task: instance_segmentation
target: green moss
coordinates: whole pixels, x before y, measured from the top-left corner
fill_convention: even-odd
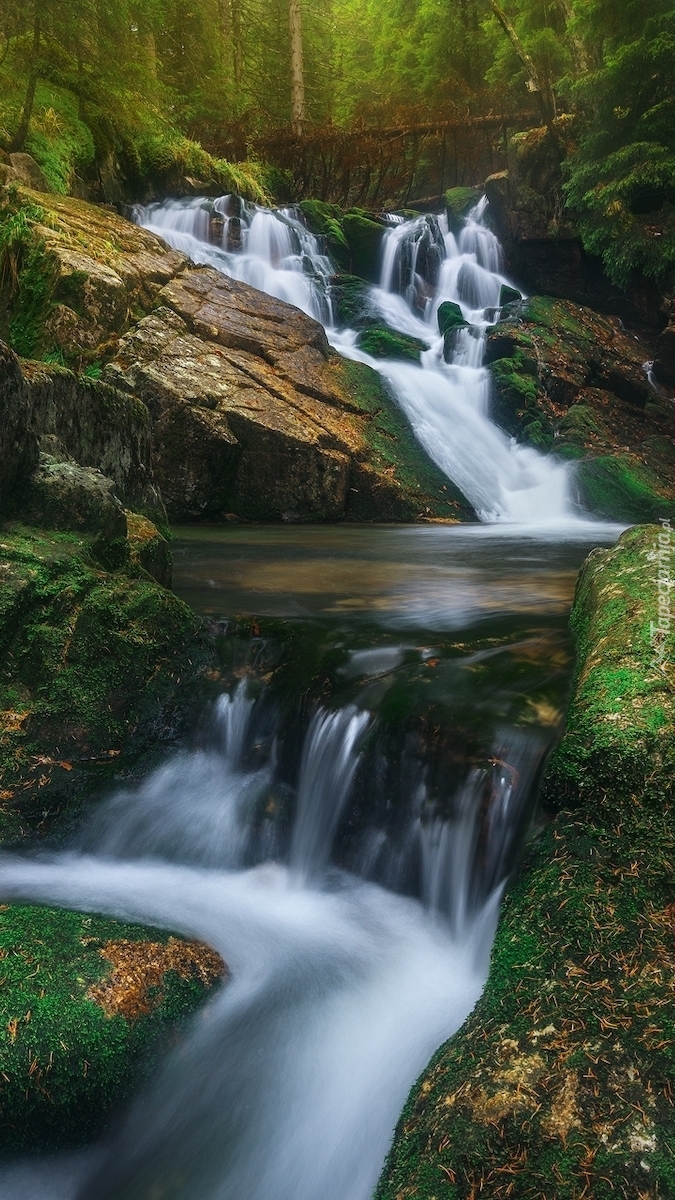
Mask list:
[[[350,270],[351,254],[349,245],[342,226],[342,211],[339,206],[316,200],[309,199],[301,201],[298,206],[305,216],[308,226],[312,232],[325,238],[329,255],[342,270]]]
[[[32,203],[26,203],[9,195],[8,200],[0,209],[0,297],[4,302],[4,316],[0,316],[0,333],[21,357],[40,357],[51,348],[45,344],[44,328],[52,307],[52,297],[54,285],[54,265],[35,226],[46,216],[42,209]]]
[[[204,1001],[208,986],[204,977],[168,970],[158,988],[150,989],[137,1017],[109,1014],[87,992],[111,974],[111,965],[101,953],[109,943],[146,943],[137,947],[141,966],[147,943],[156,946],[168,943],[167,932],[124,924],[101,917],[45,908],[4,906],[0,912],[0,1079],[0,1150],[5,1154],[45,1151],[81,1144],[99,1136],[112,1112],[134,1092],[157,1067],[161,1051],[180,1035],[186,1017]]]
[[[103,776],[123,749],[138,753],[171,734],[180,711],[211,653],[189,608],[153,580],[103,572],[91,556],[91,537],[16,529],[0,534],[0,566],[4,602],[0,610],[0,791],[4,797],[0,817],[0,838],[12,838],[51,826],[65,812],[75,812],[79,798],[91,788],[98,773]]]
[[[342,227],[350,252],[350,270],[355,274],[373,283],[379,282],[383,236],[383,225],[376,222],[359,209],[346,212],[342,220]]]
[[[449,227],[455,233],[459,232],[468,213],[480,200],[482,193],[481,188],[471,187],[455,187],[445,192],[445,203]]]
[[[468,324],[463,315],[460,305],[454,302],[444,301],[439,307],[437,315],[438,326],[440,334],[444,336],[454,331],[458,328],[467,327]]]
[[[466,499],[431,460],[415,438],[404,414],[388,392],[379,375],[364,364],[335,358],[334,369],[352,404],[357,406],[366,419],[363,430],[368,449],[363,465],[368,470],[378,472],[371,485],[362,478],[357,480],[359,491],[363,491],[363,499],[352,499],[350,519],[370,519],[415,520],[421,517],[457,520],[469,520],[475,517]],[[389,483],[395,494],[389,504],[381,495],[373,501],[373,513],[369,511],[365,497],[370,485],[375,498],[378,489]]]
[[[662,484],[657,475],[633,456],[624,454],[611,457],[607,456],[584,461],[577,467],[576,482],[582,504],[588,511],[601,518],[626,522],[653,521],[675,515],[675,503],[662,494]]]
[[[348,274],[341,274],[333,278],[331,285],[331,300],[333,305],[335,322],[338,327],[361,328],[372,325],[377,325],[381,318],[374,308],[370,296],[370,289],[367,283],[356,276]]]
[[[549,806],[562,810],[528,851],[519,878],[505,899],[485,993],[461,1031],[437,1054],[408,1099],[377,1194],[377,1200],[398,1200],[404,1196],[441,1200],[449,1184],[458,1200],[469,1200],[482,1192],[497,1200],[566,1200],[586,1194],[606,1200],[615,1195],[657,1197],[672,1195],[675,1118],[671,1086],[675,1062],[675,1012],[672,1005],[675,832],[675,705],[668,670],[675,656],[675,633],[667,634],[664,670],[654,670],[650,626],[657,613],[658,528],[629,530],[612,551],[595,551],[581,573],[572,619],[578,642],[578,665],[565,734],[546,775],[545,794]],[[568,803],[583,804],[583,812],[567,810]]]
[[[554,430],[551,421],[540,403],[541,394],[536,374],[536,363],[518,348],[512,356],[492,362],[493,392],[492,412],[493,418],[504,430],[521,441],[545,452],[553,448]]]
[[[418,339],[391,329],[385,326],[374,326],[367,329],[358,336],[357,343],[362,350],[376,358],[389,358],[420,363],[420,356],[428,347]]]

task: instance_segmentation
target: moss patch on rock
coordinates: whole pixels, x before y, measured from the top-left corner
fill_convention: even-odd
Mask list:
[[[420,363],[421,353],[428,349],[427,345],[418,339],[395,330],[383,325],[376,325],[367,329],[358,336],[357,343],[362,350],[376,358],[389,358]]]
[[[675,635],[664,632],[660,664],[655,665],[651,622],[658,619],[657,575],[666,535],[654,527],[629,531],[612,551],[595,551],[582,570],[572,617],[578,641],[578,664],[565,735],[549,767],[545,788],[546,803],[560,811],[528,853],[518,879],[506,897],[484,997],[458,1035],[440,1050],[410,1095],[377,1194],[377,1200],[415,1196],[422,1200],[469,1200],[482,1193],[500,1200],[569,1200],[574,1196],[663,1198],[675,1191],[673,1073],[675,1069],[675,1019],[671,986],[675,971],[675,887],[672,864],[675,853],[675,705],[673,683]]]
[[[348,397],[352,408],[364,418],[358,423],[364,447],[352,462],[345,519],[359,521],[378,520],[409,521],[439,519],[454,521],[476,519],[467,500],[431,460],[415,437],[403,413],[377,373],[363,364],[335,357],[331,362],[331,372],[337,386]]]
[[[470,211],[480,200],[482,193],[482,189],[475,187],[467,187],[461,186],[446,190],[445,196],[445,204],[449,227],[452,232],[457,233],[461,230],[464,220]]]
[[[112,1113],[155,1070],[162,1050],[180,1037],[186,1017],[198,1007],[227,970],[219,956],[203,944],[183,941],[163,932],[95,916],[32,906],[0,906],[0,1150],[7,1155],[79,1145],[100,1135]]]
[[[0,835],[5,842],[49,830],[65,811],[72,816],[80,800],[107,776],[122,750],[133,755],[175,734],[181,712],[202,671],[211,662],[211,648],[190,608],[148,577],[105,572],[91,554],[92,537],[67,533],[48,533],[15,526],[0,533],[0,794]]]

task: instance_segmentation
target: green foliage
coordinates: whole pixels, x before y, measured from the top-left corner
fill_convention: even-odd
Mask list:
[[[0,208],[0,296],[4,301],[4,314],[0,316],[0,332],[16,352],[25,357],[37,357],[47,348],[43,345],[44,325],[50,309],[53,282],[51,266],[41,238],[35,226],[45,219],[44,211],[37,205],[15,201],[9,196],[9,202]]]
[[[642,5],[610,6],[603,0],[594,0],[583,22],[589,36],[599,37],[600,51],[593,71],[580,78],[570,91],[586,116],[576,152],[571,156],[566,194],[568,202],[578,216],[586,248],[600,255],[612,280],[626,287],[635,269],[660,282],[670,277],[675,263],[675,13],[671,0],[650,0]]]

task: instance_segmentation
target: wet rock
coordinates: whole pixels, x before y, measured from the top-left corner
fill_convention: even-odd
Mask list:
[[[468,326],[463,314],[460,305],[454,302],[444,301],[439,307],[437,315],[438,326],[440,334],[444,336],[459,328]]]
[[[523,298],[521,293],[516,289],[508,285],[503,284],[500,289],[500,293],[499,297],[498,306],[500,308],[510,304],[520,302]]]
[[[656,348],[656,358],[654,362],[654,375],[658,382],[669,388],[675,388],[675,325],[669,325],[659,336]]]
[[[669,404],[650,385],[643,365],[649,356],[648,347],[622,329],[619,320],[606,318],[572,302],[535,297],[509,310],[508,318],[488,330],[487,357],[493,380],[492,412],[496,421],[511,435],[526,444],[580,461],[576,476],[579,502],[598,515],[628,521],[651,520],[670,511],[675,495],[675,470],[668,458],[652,450],[650,439],[658,438],[672,445],[672,417]]]
[[[210,269],[193,269],[178,276],[159,295],[160,306],[120,342],[118,353],[105,370],[105,380],[143,400],[154,422],[154,471],[172,519],[190,519],[232,513],[249,520],[299,520],[378,519],[375,496],[381,504],[379,519],[408,519],[416,515],[458,516],[469,508],[417,446],[405,422],[377,376],[367,368],[356,369],[330,351],[322,326],[295,309]],[[380,477],[375,489],[370,479]]]
[[[340,328],[358,329],[381,323],[381,315],[372,304],[369,285],[363,280],[350,274],[341,274],[331,278],[331,298],[336,326]]]
[[[299,207],[311,231],[325,238],[327,250],[344,272],[353,274],[372,283],[379,282],[383,236],[386,222],[360,209],[351,209],[344,213],[338,206],[315,200],[300,201]]]
[[[546,1196],[603,1195],[606,1189],[656,1198],[671,1191],[674,1118],[670,1092],[672,1073],[671,971],[674,889],[671,865],[675,851],[675,702],[670,674],[675,656],[674,626],[655,641],[651,624],[659,625],[659,574],[671,557],[671,534],[661,526],[629,530],[612,550],[594,551],[582,570],[571,620],[578,640],[578,662],[565,732],[545,779],[545,799],[556,815],[528,849],[518,877],[506,895],[484,994],[462,1030],[438,1052],[408,1098],[376,1196],[383,1200],[409,1195],[428,1200],[439,1194],[438,1179],[447,1178],[460,1198],[507,1180],[514,1196],[540,1195],[544,1176]]]
[[[421,353],[428,349],[427,345],[420,340],[392,329],[386,326],[380,325],[370,327],[360,334],[357,340],[357,345],[367,353],[376,358],[388,358],[415,362],[419,364]]]

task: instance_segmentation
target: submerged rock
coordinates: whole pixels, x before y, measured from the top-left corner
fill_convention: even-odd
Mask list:
[[[597,515],[609,519],[632,521],[654,520],[675,511],[675,458],[672,452],[672,407],[650,384],[644,367],[650,353],[644,344],[623,330],[619,322],[567,301],[535,296],[510,310],[507,319],[489,329],[486,360],[493,374],[493,418],[517,440],[579,462],[576,478],[579,501]]]
[[[567,1200],[572,1195],[661,1197],[673,1194],[672,1145],[675,1127],[671,1088],[674,1065],[675,1025],[672,1002],[675,894],[672,865],[675,848],[675,705],[672,679],[675,645],[673,622],[666,618],[659,636],[659,577],[669,575],[675,543],[669,528],[631,529],[612,551],[594,551],[581,572],[572,620],[578,640],[578,664],[565,734],[547,772],[544,799],[557,815],[528,853],[518,879],[506,897],[486,991],[461,1032],[438,1052],[408,1100],[377,1194],[377,1200],[393,1200],[405,1194],[431,1200],[448,1187],[456,1200],[468,1200],[481,1190],[492,1195],[539,1196],[544,1185],[547,1200]]]

